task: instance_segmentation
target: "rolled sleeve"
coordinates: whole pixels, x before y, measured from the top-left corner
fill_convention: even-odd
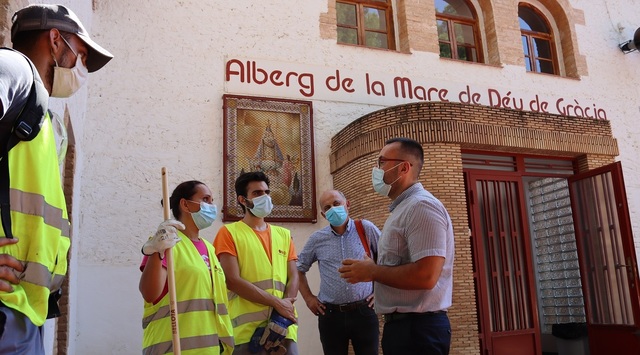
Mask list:
[[[317,259],[315,253],[315,239],[313,234],[308,240],[302,250],[298,255],[298,258],[296,264],[298,271],[305,273],[310,269],[312,265]]]

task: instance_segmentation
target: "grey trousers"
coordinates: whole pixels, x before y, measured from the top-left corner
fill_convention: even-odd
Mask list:
[[[41,355],[45,355],[42,335],[42,329],[33,324],[28,317],[17,311],[7,307],[0,305],[0,354],[18,354]]]

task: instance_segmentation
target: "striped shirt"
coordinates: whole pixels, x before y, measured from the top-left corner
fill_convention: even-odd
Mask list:
[[[375,308],[377,313],[384,314],[395,312],[429,312],[446,310],[451,306],[453,282],[452,276],[454,253],[454,237],[451,219],[444,205],[429,192],[424,189],[421,183],[416,183],[407,189],[393,201],[390,207],[391,214],[386,220],[379,242],[378,265],[394,266],[412,263],[429,256],[441,256],[445,258],[443,269],[436,285],[432,290],[407,290],[394,288],[377,282],[375,284]]]
[[[323,303],[338,304],[350,303],[362,300],[373,293],[373,282],[350,284],[343,279],[338,271],[344,259],[364,259],[365,251],[357,231],[354,220],[350,219],[343,235],[337,235],[329,225],[313,233],[308,240],[298,256],[297,267],[299,271],[305,273],[309,270],[313,263],[318,262],[320,277],[320,289],[318,295],[319,301]],[[380,235],[379,229],[372,223],[366,220],[362,220],[366,238],[369,243],[371,253],[375,254],[378,250],[378,239]]]

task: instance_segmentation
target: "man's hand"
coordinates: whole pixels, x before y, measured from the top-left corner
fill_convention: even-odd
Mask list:
[[[368,282],[373,281],[373,271],[376,265],[374,261],[367,256],[362,260],[350,259],[346,259],[341,263],[344,265],[340,268],[338,270],[343,278],[348,282],[354,284],[360,282]]]
[[[177,234],[177,229],[184,230],[185,226],[177,220],[169,219],[160,224],[154,236],[149,239],[142,247],[142,253],[147,256],[158,252],[163,259],[166,250],[171,248],[181,241]]]
[[[373,293],[365,299],[369,302],[368,305],[369,308],[374,308],[374,295]]]
[[[294,298],[284,298],[278,300],[275,304],[273,308],[282,316],[296,323],[298,322],[295,316],[293,303],[297,300]]]
[[[318,300],[318,299],[315,295],[311,295],[310,297],[305,298],[305,302],[307,306],[312,313],[317,316],[321,314],[324,315],[326,306]]]
[[[20,273],[24,271],[23,265],[15,258],[7,254],[0,254],[0,291],[11,292],[14,290],[12,284],[19,284],[20,280],[18,276]],[[0,248],[7,245],[16,244],[19,239],[2,237],[0,240]]]

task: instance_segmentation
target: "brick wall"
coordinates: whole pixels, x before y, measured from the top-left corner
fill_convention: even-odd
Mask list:
[[[456,248],[455,255],[453,305],[449,312],[453,335],[451,354],[476,354],[480,352],[473,271],[461,153],[462,149],[478,149],[490,152],[514,152],[571,157],[577,160],[581,170],[590,169],[611,162],[618,153],[617,141],[613,138],[609,121],[586,119],[454,103],[429,103],[425,102],[392,107],[377,111],[359,118],[333,137],[331,147],[331,165],[334,187],[344,192],[351,203],[350,214],[354,217],[367,218],[381,228],[388,215],[389,199],[375,194],[371,184],[371,170],[375,165],[375,161],[386,140],[393,137],[404,136],[421,142],[425,151],[425,164],[420,179],[425,187],[443,202],[450,213],[454,226]]]
[[[439,49],[436,24],[435,20],[433,21],[424,21],[425,18],[431,18],[435,19],[435,8],[434,3],[429,1],[409,0],[398,0],[395,7],[398,29],[398,42],[397,50],[404,53],[410,53],[412,50],[417,51],[439,53]]]
[[[69,296],[69,282],[72,270],[68,267],[67,275],[62,286],[62,296],[59,301],[59,305],[61,312],[61,316],[56,319],[56,333],[54,354],[61,355],[65,355],[68,353],[69,337],[69,315],[70,311]],[[63,188],[65,196],[69,220],[71,224],[73,215],[71,214],[73,203],[73,180],[75,169],[76,150],[74,144],[69,143],[63,169]],[[71,251],[71,245],[68,256],[68,261],[70,264]],[[70,237],[73,237],[73,230],[70,230]]]
[[[578,172],[585,172],[614,162],[614,157],[607,155],[589,154],[591,155],[584,155],[580,156],[577,160]]]
[[[570,117],[555,115],[456,103],[430,102],[415,103],[391,107],[368,114],[351,123],[332,139],[331,168],[332,173],[357,158],[367,154],[377,152],[389,137],[403,136],[412,137],[421,142],[445,142],[458,144],[464,149],[484,149],[488,150],[575,157],[585,154],[610,157],[618,155],[617,139],[612,138],[610,121]]]
[[[68,143],[67,150],[63,165],[61,168],[62,174],[62,182],[66,205],[68,213],[68,218],[71,226],[73,218],[72,212],[73,204],[73,194],[76,158],[76,150],[74,130],[72,125],[68,108],[65,105],[64,114],[64,122],[67,132],[67,137]],[[67,258],[69,267],[68,266],[67,275],[62,285],[62,296],[59,301],[59,305],[61,312],[61,316],[56,319],[56,333],[53,354],[62,355],[68,354],[69,342],[69,316],[71,308],[69,301],[70,288],[69,281],[74,270],[72,270],[70,260],[72,253],[73,243],[71,243]],[[70,238],[73,238],[73,229],[70,229]]]
[[[480,23],[484,28],[484,32],[480,34],[486,44],[484,63],[494,65],[506,64],[524,66],[524,60],[518,16],[518,2],[507,0],[478,0],[479,8],[475,9]],[[418,52],[429,52],[439,54],[438,36],[435,18],[435,6],[433,1],[397,0],[393,10],[397,28],[396,43],[396,51],[404,53]],[[562,54],[558,60],[564,69],[562,76],[577,78],[588,74],[586,56],[580,53],[576,33],[576,25],[585,25],[584,12],[571,6],[569,0],[540,0],[539,3],[545,7],[549,21],[557,26],[557,33],[553,33],[553,37]],[[335,0],[327,1],[328,12],[320,14],[320,38],[337,40]]]

